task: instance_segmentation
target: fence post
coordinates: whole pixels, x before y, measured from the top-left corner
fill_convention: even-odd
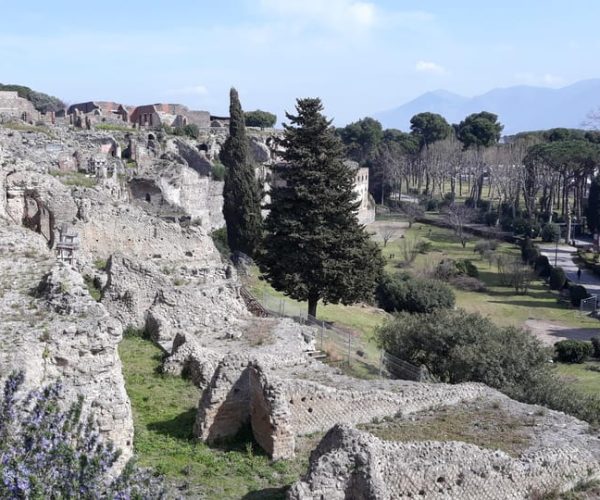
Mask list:
[[[352,335],[348,334],[348,366],[350,366],[351,362],[350,364],[351,342],[351,336]]]
[[[325,325],[324,321],[322,321],[321,330],[321,346],[320,350],[322,351],[324,346],[324,335]]]

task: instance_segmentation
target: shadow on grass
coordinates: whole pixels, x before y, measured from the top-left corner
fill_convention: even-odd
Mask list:
[[[540,308],[559,307],[558,304],[549,303],[548,301],[538,301],[516,300],[491,300],[490,303],[495,303],[507,305],[521,306],[523,307]]]
[[[188,441],[193,438],[192,430],[196,415],[196,408],[190,408],[190,409],[170,420],[148,424],[148,429],[157,433],[180,440]]]
[[[286,493],[288,486],[280,488],[267,488],[250,492],[243,496],[241,500],[282,500],[286,498]]]

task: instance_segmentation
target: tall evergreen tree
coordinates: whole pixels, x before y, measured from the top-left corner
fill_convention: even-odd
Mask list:
[[[265,238],[258,263],[266,278],[274,288],[297,300],[308,301],[308,313],[315,317],[318,302],[350,304],[371,297],[376,283],[382,273],[383,261],[379,249],[358,222],[356,213],[359,205],[353,186],[355,174],[342,160],[343,145],[328,120],[321,113],[323,108],[320,99],[298,99],[296,107],[297,115],[286,114],[291,125],[284,125],[284,135],[282,140],[284,164],[275,171],[279,182],[274,183],[271,193],[270,212],[265,222]]]
[[[254,256],[262,236],[261,199],[258,183],[256,179],[254,167],[249,159],[248,142],[245,125],[245,118],[236,89],[232,88],[230,92],[230,115],[229,136],[225,142],[220,154],[220,159],[226,168],[225,181],[223,193],[224,199],[223,212],[227,228],[227,234],[229,246],[232,252],[242,252],[250,256]]]
[[[592,179],[592,182],[589,189],[588,201],[586,212],[587,225],[591,233],[595,234],[600,233],[600,179],[596,177]]]

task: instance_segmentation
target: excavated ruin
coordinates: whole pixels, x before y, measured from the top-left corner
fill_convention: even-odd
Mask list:
[[[98,419],[103,433],[128,455],[132,454],[133,422],[117,349],[124,327],[142,328],[167,354],[163,370],[175,376],[187,375],[202,390],[193,431],[197,438],[212,443],[234,435],[249,423],[256,440],[274,460],[294,457],[298,436],[327,433],[312,455],[307,475],[292,487],[289,498],[483,498],[522,498],[540,489],[565,488],[599,473],[600,443],[581,421],[549,410],[536,435],[535,444],[518,457],[460,442],[386,442],[351,426],[388,418],[418,418],[420,412],[479,400],[498,401],[516,414],[537,409],[517,404],[482,384],[445,385],[393,380],[356,380],[313,358],[315,331],[290,319],[254,316],[245,305],[235,267],[222,259],[209,234],[222,225],[220,183],[210,177],[210,167],[225,136],[220,132],[193,140],[165,137],[138,131],[112,133],[77,130],[58,126],[47,134],[0,130],[0,379],[17,369],[24,369],[28,389],[59,379],[63,380],[69,404],[81,394]],[[251,148],[263,164],[272,161],[265,137],[254,137]],[[90,282],[101,291],[99,303],[87,291]],[[58,259],[57,241],[67,250],[68,262]]]

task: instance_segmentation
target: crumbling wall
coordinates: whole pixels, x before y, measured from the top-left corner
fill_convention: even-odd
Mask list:
[[[288,494],[289,500],[306,500],[325,497],[330,500],[355,499],[402,499],[415,498],[442,499],[524,499],[573,486],[578,480],[585,481],[593,478],[594,470],[598,470],[598,446],[594,444],[595,454],[583,447],[537,449],[526,453],[518,458],[513,458],[503,452],[483,449],[474,445],[458,442],[386,442],[345,425],[336,425],[326,435],[311,455],[309,469],[305,477],[293,485]]]
[[[293,458],[295,451],[295,433],[291,423],[291,414],[284,386],[276,381],[269,381],[263,369],[259,365],[255,364],[248,369],[250,404],[250,418],[253,435],[260,446],[275,460]]]
[[[231,355],[222,360],[213,377],[209,386],[203,392],[200,402],[194,427],[194,435],[203,440],[212,443],[224,438],[235,436],[250,419],[250,401],[248,367],[248,359],[242,356]]]

